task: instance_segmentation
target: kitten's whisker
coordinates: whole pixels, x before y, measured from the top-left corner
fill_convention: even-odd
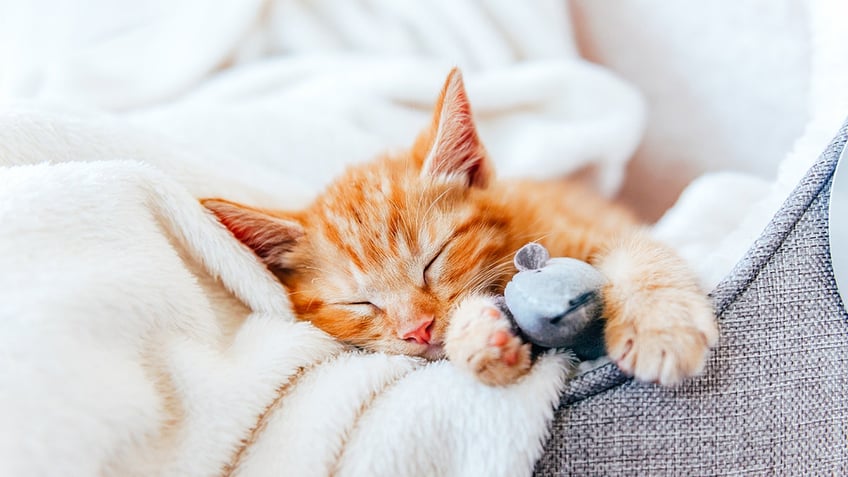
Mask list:
[[[555,233],[552,231],[548,231],[550,232],[539,235],[534,233],[529,233],[522,236],[527,238],[527,242],[539,242],[553,235]]]
[[[468,287],[471,291],[471,294],[479,294],[485,292],[490,292],[493,285],[499,285],[503,283],[511,271],[512,261],[510,257],[511,253],[509,255],[491,264],[474,277]]]
[[[307,293],[307,291],[306,290],[303,290],[299,291],[289,291],[288,294],[289,296],[293,296]]]
[[[303,265],[298,268],[303,269],[312,270],[317,272],[323,274],[327,273],[327,270],[319,267],[310,266],[306,265]]]
[[[446,189],[440,193],[430,204],[427,210],[425,211],[424,216],[424,220],[428,219],[433,208],[440,200],[450,192],[450,189]]]

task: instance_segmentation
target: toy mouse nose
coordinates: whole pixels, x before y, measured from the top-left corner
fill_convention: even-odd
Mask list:
[[[429,344],[430,342],[432,325],[434,320],[431,314],[421,319],[405,331],[401,332],[401,338],[409,342],[413,342],[421,344]]]

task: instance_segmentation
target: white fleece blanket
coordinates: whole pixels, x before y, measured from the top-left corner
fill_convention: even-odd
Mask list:
[[[529,475],[539,455],[569,366],[565,355],[546,355],[522,382],[507,388],[484,387],[446,362],[426,363],[406,357],[364,354],[345,348],[308,324],[295,322],[279,282],[196,202],[197,197],[220,196],[268,207],[300,207],[347,164],[408,144],[427,120],[449,66],[462,65],[481,130],[501,174],[549,177],[591,167],[600,189],[613,193],[642,132],[642,99],[626,84],[575,56],[566,8],[558,2],[432,2],[228,1],[92,2],[85,11],[47,0],[6,5],[0,13],[0,44],[8,48],[2,64],[0,128],[0,404],[0,475],[505,475]]]

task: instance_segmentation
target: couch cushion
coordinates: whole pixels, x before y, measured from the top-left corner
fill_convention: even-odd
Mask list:
[[[846,126],[802,181],[743,260],[712,294],[720,320],[721,342],[712,355],[704,375],[676,388],[664,388],[628,380],[609,364],[574,378],[563,396],[544,455],[537,464],[536,475],[694,475],[717,474],[848,475],[848,316],[836,288],[828,248],[828,199],[833,170],[846,141]]]

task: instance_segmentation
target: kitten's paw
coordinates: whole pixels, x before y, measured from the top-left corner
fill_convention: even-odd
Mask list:
[[[706,297],[695,293],[678,290],[666,290],[652,294],[652,300],[617,311],[625,316],[613,317],[608,321],[605,334],[608,355],[622,371],[642,381],[671,385],[702,372],[710,349],[717,342],[718,334],[714,313]]]
[[[445,341],[446,353],[455,366],[467,369],[486,385],[506,385],[514,383],[530,369],[531,361],[530,345],[525,343],[512,332],[510,320],[495,306],[489,297],[474,297],[464,301],[452,315]]]

